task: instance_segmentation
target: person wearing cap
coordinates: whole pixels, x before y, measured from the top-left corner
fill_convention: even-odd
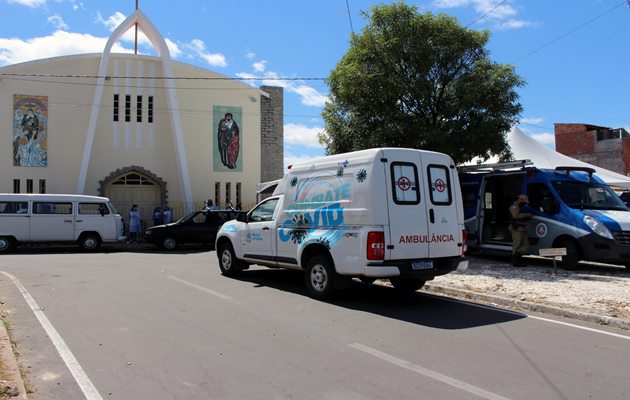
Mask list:
[[[529,245],[526,228],[526,224],[532,217],[532,213],[523,212],[523,206],[528,203],[528,196],[524,194],[520,194],[509,208],[512,219],[509,229],[512,235],[512,264],[515,266],[525,266],[522,256],[527,252]]]

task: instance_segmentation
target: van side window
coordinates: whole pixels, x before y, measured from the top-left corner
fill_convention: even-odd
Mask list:
[[[529,204],[532,208],[548,213],[553,213],[557,212],[557,204],[552,193],[548,186],[544,183],[530,183],[527,187],[527,194],[529,198]]]
[[[72,203],[60,202],[33,202],[33,214],[72,214]]]
[[[0,213],[7,214],[20,214],[27,213],[28,207],[28,202],[0,202]]]
[[[452,202],[451,186],[449,170],[447,166],[439,165],[432,165],[427,166],[431,202],[436,205],[450,205]]]
[[[418,174],[416,165],[412,163],[402,162],[392,162],[390,167],[392,181],[391,183],[394,203],[404,205],[416,205],[420,203],[420,198],[418,180]]]
[[[100,215],[102,210],[104,215],[110,213],[105,203],[79,203],[78,210],[79,214]]]

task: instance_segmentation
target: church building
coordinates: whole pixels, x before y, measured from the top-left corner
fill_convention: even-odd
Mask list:
[[[257,88],[205,69],[172,60],[164,38],[139,8],[113,31],[102,53],[57,57],[0,67],[0,138],[6,142],[0,162],[0,193],[62,193],[108,196],[125,218],[133,204],[138,204],[144,223],[151,224],[153,208],[170,206],[176,218],[201,207],[208,198],[223,209],[228,203],[246,209],[255,203],[257,183],[281,178],[283,170],[283,91],[281,87],[264,86]],[[122,35],[137,26],[151,42],[157,55],[111,53],[112,48]]]

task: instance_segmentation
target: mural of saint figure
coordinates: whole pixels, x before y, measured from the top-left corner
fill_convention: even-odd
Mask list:
[[[230,169],[236,168],[236,164],[239,153],[240,147],[239,143],[240,135],[239,127],[234,119],[232,113],[226,113],[223,119],[220,120],[218,124],[218,133],[217,137],[219,150],[222,164]]]

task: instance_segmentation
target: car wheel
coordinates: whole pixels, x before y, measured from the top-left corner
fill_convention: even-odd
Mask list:
[[[11,238],[7,237],[0,237],[0,253],[6,252],[10,251],[13,247],[14,246],[13,241]]]
[[[578,268],[578,264],[580,260],[580,251],[578,246],[573,240],[566,239],[559,243],[561,244],[558,246],[566,248],[567,255],[562,257],[562,267],[567,270],[575,270]]]
[[[176,248],[178,243],[177,244],[177,240],[173,237],[168,237],[164,238],[161,243],[162,248],[166,250],[172,250]]]
[[[238,275],[242,270],[242,263],[236,257],[232,246],[230,242],[225,242],[220,245],[218,255],[219,261],[219,265],[221,272],[224,276],[232,277]]]
[[[100,237],[96,234],[85,234],[81,237],[80,242],[80,246],[83,250],[88,251],[94,251],[100,248],[101,240],[100,242]]]
[[[305,276],[305,280],[307,291],[310,297],[321,300],[326,299],[332,296],[334,289],[333,281],[335,273],[332,263],[328,257],[319,255],[314,257],[309,260],[306,266]]]
[[[407,293],[411,293],[421,289],[424,285],[426,281],[418,278],[407,278],[405,279],[398,277],[394,278],[390,278],[390,282],[395,289],[401,292]]]

